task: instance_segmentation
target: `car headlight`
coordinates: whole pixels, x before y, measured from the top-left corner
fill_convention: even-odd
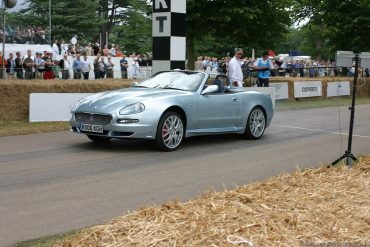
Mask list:
[[[127,115],[139,113],[144,111],[145,110],[145,106],[141,103],[137,103],[126,106],[119,111],[120,116],[121,115]]]

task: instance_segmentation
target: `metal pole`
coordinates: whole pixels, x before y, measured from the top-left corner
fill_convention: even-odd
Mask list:
[[[49,41],[50,45],[52,41],[51,38],[52,29],[51,22],[51,0],[49,0]]]
[[[355,70],[353,87],[352,98],[352,102],[350,110],[351,110],[350,123],[349,135],[348,144],[347,155],[348,153],[347,159],[347,163],[346,161],[347,166],[350,166],[352,163],[352,157],[350,156],[351,152],[352,143],[353,129],[355,113],[355,104],[357,88],[358,70],[359,59],[359,55],[357,53],[355,56]]]
[[[1,78],[4,79],[5,79],[5,63],[4,65],[5,61],[5,44],[6,40],[5,42],[6,37],[5,32],[5,12],[6,10],[5,3],[3,0],[3,36],[2,53],[2,69],[1,74],[2,72]]]
[[[352,143],[353,129],[355,113],[355,104],[357,89],[358,70],[359,62],[359,54],[355,54],[355,69],[354,80],[352,88],[352,100],[351,107],[349,107],[350,112],[351,110],[350,121],[349,131],[348,142],[348,147],[344,154],[339,158],[333,162],[332,161],[332,165],[336,165],[339,162],[344,159],[346,159],[346,165],[350,167],[351,166],[353,161],[357,161],[357,158],[351,153]]]
[[[108,32],[106,32],[106,43],[105,43],[108,47]]]
[[[99,36],[99,40],[100,50],[102,46],[102,33],[100,33]]]

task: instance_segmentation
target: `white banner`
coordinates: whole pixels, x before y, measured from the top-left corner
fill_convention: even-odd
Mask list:
[[[37,122],[60,121],[69,121],[71,116],[70,112],[73,106],[81,99],[92,94],[90,93],[31,93],[30,96],[30,107],[29,122]]]
[[[328,82],[327,87],[327,97],[331,97],[340,96],[350,95],[350,82],[348,81],[339,81],[337,82]]]
[[[289,98],[288,89],[288,82],[283,82],[279,83],[269,83],[270,87],[274,87],[275,89],[275,99],[287,99]]]
[[[294,96],[295,98],[312,97],[322,96],[322,82],[320,81],[301,81],[297,82],[294,82]]]

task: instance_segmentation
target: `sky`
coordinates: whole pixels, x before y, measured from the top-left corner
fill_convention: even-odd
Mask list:
[[[7,12],[15,12],[20,10],[25,7],[21,5],[26,1],[24,0],[17,0],[17,2],[16,6],[11,9],[7,9]]]

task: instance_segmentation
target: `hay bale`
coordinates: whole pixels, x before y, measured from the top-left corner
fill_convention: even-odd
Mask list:
[[[133,80],[111,79],[102,79],[100,80],[29,80],[0,81],[0,122],[21,121],[27,121],[29,113],[29,95],[32,93],[92,93],[105,91],[128,87],[130,87]],[[327,81],[342,81],[344,80],[352,82],[354,78],[325,78],[307,78],[291,77],[287,78],[283,77],[273,77],[270,79],[271,83],[278,82],[288,82],[289,100],[294,100],[294,81],[323,80],[323,98],[325,98]],[[358,95],[360,96],[370,96],[370,78],[359,78]],[[246,85],[250,84],[249,78],[246,81]],[[316,99],[317,97],[312,98]]]
[[[3,81],[0,82],[0,122],[19,121],[24,121],[28,120],[29,110],[29,98],[31,93],[92,93],[117,89],[131,86],[131,80],[113,79],[103,79],[101,80],[47,80],[49,81],[41,80],[25,80]]]
[[[223,192],[208,192],[193,200],[183,203],[177,201],[169,202],[160,206],[140,209],[130,214],[115,219],[105,224],[86,229],[69,239],[53,244],[58,247],[87,246],[243,246],[237,244],[237,240],[244,242],[244,246],[249,246],[248,243],[258,246],[298,246],[311,243],[362,244],[370,244],[370,156],[360,158],[359,163],[352,169],[342,166],[327,168],[308,169],[290,174],[285,174]]]

